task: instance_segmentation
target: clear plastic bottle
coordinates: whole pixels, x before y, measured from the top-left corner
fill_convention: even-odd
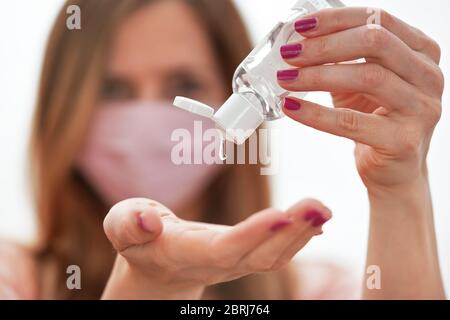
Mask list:
[[[213,119],[217,125],[225,134],[225,138],[239,144],[244,143],[251,134],[266,120],[274,120],[282,117],[282,107],[283,99],[291,93],[279,86],[276,76],[278,70],[289,68],[289,65],[280,57],[280,49],[284,44],[301,41],[303,37],[295,31],[295,22],[305,15],[325,8],[340,7],[344,6],[340,0],[300,0],[292,8],[293,12],[286,20],[278,23],[267,36],[263,39],[240,65],[237,69],[233,78],[233,93],[230,97],[215,114],[211,107],[190,99],[179,97],[174,100],[174,105],[181,108]],[[307,93],[297,93],[297,96],[305,96]]]

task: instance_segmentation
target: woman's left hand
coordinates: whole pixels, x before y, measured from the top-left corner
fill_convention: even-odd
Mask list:
[[[439,67],[440,49],[437,43],[419,31],[384,11],[379,10],[380,25],[367,24],[370,14],[367,8],[342,8],[323,10],[296,23],[296,28],[306,39],[300,43],[289,44],[281,49],[281,54],[289,64],[297,68],[278,72],[279,84],[289,91],[326,91],[332,93],[335,108],[328,108],[306,101],[286,97],[284,108],[286,115],[299,122],[322,131],[354,140],[357,144],[355,153],[358,171],[370,193],[409,185],[426,177],[426,159],[433,131],[441,115],[441,101],[444,85],[443,75]],[[355,60],[365,57],[366,63],[342,63]]]

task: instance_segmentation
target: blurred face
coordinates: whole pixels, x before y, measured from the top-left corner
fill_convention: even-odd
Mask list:
[[[107,75],[102,94],[104,100],[110,101],[125,100],[171,100],[178,95],[185,96],[209,103],[219,103],[225,99],[225,86],[221,77],[220,69],[206,31],[191,8],[180,1],[157,1],[141,9],[128,18],[119,29],[113,44]]]
[[[173,154],[175,144],[172,139],[174,132],[181,129],[189,130],[190,138],[204,140],[193,133],[194,122],[200,118],[171,106],[174,96],[186,96],[213,105],[218,105],[224,101],[226,92],[221,73],[206,31],[190,7],[180,1],[157,1],[144,7],[132,15],[120,26],[113,42],[107,69],[107,77],[103,86],[101,103],[96,111],[86,145],[80,156],[79,165],[85,176],[107,203],[111,205],[126,198],[145,197],[158,201],[174,210],[186,210],[204,190],[219,170],[217,165],[176,163]],[[214,125],[212,121],[202,119],[203,130]],[[199,145],[196,139],[187,145]],[[201,148],[205,141],[199,141]]]

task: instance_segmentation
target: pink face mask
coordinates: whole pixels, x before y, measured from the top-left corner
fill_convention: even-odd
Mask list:
[[[212,122],[175,108],[169,103],[156,103],[134,102],[132,103],[117,103],[100,106],[96,112],[84,147],[79,158],[78,167],[94,188],[103,198],[110,205],[127,198],[142,197],[149,198],[162,203],[176,212],[204,190],[220,168],[218,164],[185,164],[177,165],[172,160],[172,149],[181,142],[170,140],[175,129],[180,129],[190,133],[192,146],[201,146],[203,150],[209,142],[197,141],[199,137],[194,135],[194,121],[202,121],[202,131],[215,127]]]

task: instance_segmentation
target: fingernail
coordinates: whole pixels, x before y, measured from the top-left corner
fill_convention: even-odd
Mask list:
[[[324,225],[327,221],[326,219],[321,216],[322,217],[317,217],[317,218],[313,220],[312,225],[314,227],[318,227]]]
[[[301,104],[297,101],[293,99],[289,98],[285,98],[284,101],[284,108],[291,111],[297,111],[301,108]]]
[[[146,226],[143,218],[142,214],[138,214],[136,220],[137,218],[137,223],[138,225],[143,231],[148,232],[152,232],[148,226]]]
[[[311,221],[311,223],[313,227],[317,227],[322,226],[326,221],[327,223],[327,219],[325,219],[320,211],[316,210],[311,210],[306,213],[304,217],[306,221]]]
[[[280,52],[283,59],[291,59],[299,56],[301,53],[303,49],[303,45],[301,44],[286,44],[288,45],[284,45],[280,48]]]
[[[277,79],[281,81],[292,81],[297,79],[299,74],[299,71],[296,69],[292,69],[288,70],[281,70],[277,72]]]
[[[318,18],[308,18],[306,19],[298,20],[295,24],[295,30],[300,33],[304,32],[309,31],[317,27],[318,20],[316,19]]]
[[[291,221],[286,219],[287,220],[281,220],[272,225],[270,229],[273,232],[279,231],[280,230],[291,224]]]

